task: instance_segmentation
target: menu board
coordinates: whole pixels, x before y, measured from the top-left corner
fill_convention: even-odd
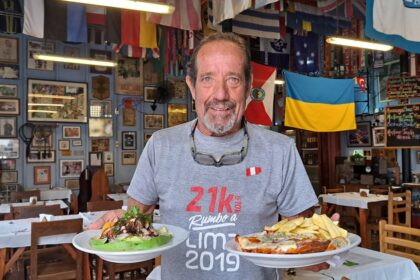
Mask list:
[[[392,76],[387,79],[386,90],[386,98],[389,100],[394,100],[414,98],[420,97],[420,76],[406,77],[408,76]]]
[[[420,147],[420,103],[416,103],[414,104],[407,104],[392,106],[385,107],[386,147]]]

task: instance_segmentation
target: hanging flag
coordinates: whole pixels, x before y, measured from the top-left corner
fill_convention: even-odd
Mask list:
[[[253,76],[253,80],[251,93],[247,100],[247,106],[244,114],[247,121],[251,123],[267,126],[272,126],[273,114],[273,108],[274,92],[275,86],[274,82],[276,78],[276,68],[260,64],[253,62],[251,62]]]
[[[121,15],[121,43],[125,45],[130,45],[137,46],[139,45],[140,37],[140,12],[131,10],[122,10]]]
[[[0,32],[13,33],[21,33],[22,28],[21,23],[22,10],[19,0],[9,0],[7,1],[0,1]]]
[[[253,51],[252,56],[259,60],[257,62],[267,65],[272,66],[277,68],[277,72],[280,73],[284,69],[289,69],[290,45],[290,34],[286,34],[284,38],[279,39],[275,39],[259,38],[259,52]]]
[[[106,23],[106,11],[107,11],[105,7],[92,5],[87,5],[86,8],[87,24],[90,25],[105,25]]]
[[[70,42],[83,43],[87,43],[87,27],[86,14],[86,10],[85,6],[80,4],[74,3],[67,3],[67,41]]]
[[[269,4],[277,2],[281,2],[281,5],[283,5],[283,0],[254,0],[255,4],[254,2],[254,8],[257,9],[261,8]]]
[[[107,42],[114,43],[120,43],[121,41],[121,9],[113,8],[107,8],[106,20],[105,27],[105,39]]]
[[[319,70],[318,61],[318,35],[310,31],[306,36],[294,36],[294,48],[295,54],[294,58],[295,66],[296,71],[302,73],[314,73]]]
[[[185,30],[201,30],[201,0],[168,0],[164,2],[175,6],[175,10],[173,14],[166,15],[154,13],[147,13],[147,20],[152,23],[158,24]]]
[[[214,26],[218,24],[225,20],[234,18],[235,16],[239,14],[243,11],[250,8],[252,5],[252,0],[236,1],[238,0],[227,0],[223,1],[214,1],[212,2],[213,12],[213,18],[212,22]]]
[[[354,94],[354,79],[331,79],[305,76],[287,71],[282,71],[286,81],[286,103],[285,126],[320,132],[330,132],[356,129]]]
[[[67,3],[63,1],[49,0],[44,0],[44,7],[45,10],[44,15],[44,38],[53,40],[66,41],[67,39]]]
[[[24,25],[22,33],[31,36],[39,38],[44,38],[44,0],[33,0],[29,1],[24,1]]]
[[[157,40],[156,35],[157,37],[156,28],[156,24],[146,21],[146,13],[144,12],[140,12],[140,31],[139,29],[140,35],[139,42],[139,46],[143,48],[157,48]]]

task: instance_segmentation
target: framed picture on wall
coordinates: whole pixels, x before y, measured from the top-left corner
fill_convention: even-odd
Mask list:
[[[79,179],[65,179],[64,183],[64,187],[68,189],[72,189],[73,190],[81,188],[79,186]]]
[[[59,150],[62,151],[70,150],[70,140],[59,140]]]
[[[26,159],[28,164],[29,163],[54,163],[55,161],[55,151],[51,150],[31,150],[29,153],[28,157]]]
[[[20,113],[20,104],[19,99],[1,98],[0,99],[0,115],[19,115]]]
[[[100,152],[109,151],[110,149],[110,139],[91,139],[91,151],[94,152]]]
[[[104,166],[103,167],[106,175],[110,177],[113,176],[114,176],[114,164],[112,163],[104,163]]]
[[[168,104],[167,109],[167,119],[168,117],[167,123],[168,127],[170,127],[187,122],[187,105],[185,104]]]
[[[130,107],[131,108],[123,108],[122,112],[123,114],[123,125],[126,126],[136,126],[136,111],[134,108]]]
[[[347,133],[347,146],[350,147],[368,147],[372,146],[371,127],[371,123],[369,122],[359,122],[358,124],[357,122],[357,127],[355,130],[349,131]]]
[[[0,78],[3,79],[19,79],[19,65],[11,64],[4,64],[0,63]]]
[[[98,50],[92,50],[94,49],[90,50],[90,57],[95,58],[93,59],[106,60],[111,61],[111,53],[110,51]],[[102,74],[112,74],[112,69],[111,67],[99,66],[90,66],[90,71],[91,73]]]
[[[89,137],[94,138],[98,138],[102,137],[105,138],[109,138],[113,136],[112,118],[89,118]]]
[[[104,151],[103,154],[104,163],[113,163],[113,153],[110,151]]]
[[[34,184],[38,185],[41,184],[51,184],[51,167],[49,166],[34,166],[33,170],[34,178]]]
[[[3,159],[1,160],[0,161],[0,169],[3,170],[15,170],[16,168],[16,159]]]
[[[11,183],[17,183],[18,181],[18,172],[16,171],[0,171],[0,183],[4,184]]]
[[[33,140],[32,138],[31,148],[38,149],[52,148],[53,146],[53,134],[48,135],[50,136],[44,137],[39,137],[39,135],[34,135]]]
[[[144,117],[144,129],[160,129],[164,128],[164,115],[162,114],[145,114]]]
[[[10,138],[17,137],[16,118],[17,117],[0,117],[0,137],[3,138]]]
[[[4,36],[0,36],[0,63],[20,64],[19,63],[19,42],[18,38],[8,37]]]
[[[85,161],[76,159],[78,160],[71,159],[73,160],[60,160],[60,177],[65,177],[63,178],[72,177],[79,177],[84,168],[84,162]]]
[[[63,138],[68,139],[77,139],[81,137],[81,127],[79,126],[68,126],[64,125],[62,128],[62,132]]]
[[[123,151],[121,154],[121,164],[124,165],[135,165],[137,160],[137,153],[134,151]]]
[[[145,86],[144,89],[144,101],[147,102],[153,102],[157,99],[158,95],[158,88],[155,86]]]
[[[97,166],[99,167],[103,165],[103,156],[102,152],[89,152],[89,165],[92,166]]]
[[[115,93],[118,94],[130,95],[141,96],[143,95],[143,59],[126,58],[121,55],[117,55],[117,66],[115,78]]]
[[[373,138],[373,146],[377,147],[380,146],[385,146],[385,128],[383,127],[376,127],[372,129]]]
[[[72,146],[82,146],[82,140],[72,140]]]
[[[137,142],[137,135],[135,131],[123,131],[122,134],[122,149],[125,150],[136,150]]]
[[[107,100],[106,101],[98,100],[91,100],[90,103],[90,117],[93,118],[111,118],[112,116],[112,105],[111,101]]]
[[[0,85],[0,98],[10,98],[17,97],[18,95],[17,85],[7,85],[4,84]]]
[[[80,49],[78,48],[66,46],[64,48],[64,55],[70,57],[80,57]],[[63,63],[63,67],[64,69],[73,70],[79,70],[80,68],[80,64],[72,63]]]
[[[19,158],[19,139],[15,138],[10,138],[12,139],[0,139],[0,158],[2,159],[15,158]]]
[[[50,61],[38,60],[34,59],[33,55],[36,53],[43,54],[54,54],[55,50],[54,49],[54,43],[50,42],[40,41],[28,40],[27,47],[27,68],[30,69],[36,70],[53,71],[54,69],[54,62]]]
[[[151,137],[153,133],[147,132],[145,132],[144,135],[144,140],[143,138],[144,146],[145,146],[148,141]]]

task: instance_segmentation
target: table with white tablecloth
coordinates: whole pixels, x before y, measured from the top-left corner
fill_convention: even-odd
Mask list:
[[[54,188],[52,189],[40,189],[40,199],[43,200],[51,200],[64,199],[70,202],[71,200],[72,191],[70,189],[64,188]]]
[[[46,201],[39,201],[35,203],[37,204],[33,204],[29,202],[8,203],[6,203],[0,204],[0,214],[9,214],[11,210],[10,206],[13,205],[14,207],[23,206],[42,205],[60,205],[60,207],[63,211],[67,209],[68,209],[68,205],[62,200],[50,200]]]

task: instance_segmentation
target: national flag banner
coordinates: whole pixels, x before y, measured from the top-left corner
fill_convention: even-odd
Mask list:
[[[143,48],[156,48],[158,47],[157,42],[157,33],[156,24],[148,22],[146,19],[146,13],[144,12],[140,12],[140,31],[139,29],[140,35],[139,42],[139,46]]]
[[[271,4],[277,2],[281,2],[282,7],[283,5],[283,0],[254,0],[255,4],[254,2],[254,8],[257,9],[261,8],[269,4]]]
[[[39,38],[44,38],[44,0],[33,0],[29,1],[24,1],[24,25],[22,33],[31,36]]]
[[[105,25],[106,23],[106,8],[101,6],[89,5],[87,5],[86,8],[87,24],[90,25]]]
[[[248,122],[260,125],[267,126],[272,126],[273,120],[273,105],[276,74],[277,73],[276,68],[260,64],[253,62],[251,62],[253,76],[253,80],[251,93],[246,102],[247,104],[245,112],[245,117]]]
[[[283,76],[286,81],[286,99],[285,126],[293,127],[318,132],[330,132],[352,130],[356,128],[354,92],[354,79],[331,79],[305,76],[287,71],[283,71]]]
[[[410,8],[420,8],[420,1],[416,0],[403,0],[404,6]]]
[[[290,54],[290,34],[286,34],[285,38],[275,39],[260,38],[260,51],[271,53],[280,54]]]
[[[167,0],[165,1],[159,1],[168,4],[174,5],[175,9],[174,13],[166,15],[154,13],[147,13],[147,20],[152,23],[158,24],[175,28],[186,30],[202,30],[201,21],[201,0]]]
[[[121,9],[113,8],[107,8],[106,13],[105,34],[105,39],[107,42],[116,43],[120,43],[121,41]]]
[[[83,43],[87,43],[87,29],[86,10],[85,6],[77,3],[67,3],[67,42]]]
[[[212,2],[213,14],[213,18],[212,22],[214,26],[220,23],[225,20],[234,18],[234,17],[252,6],[252,0],[248,0],[242,1],[233,0],[217,1],[217,0]]]
[[[10,0],[6,1],[0,1],[0,32],[12,34],[13,33],[21,33],[22,31],[21,17],[23,16],[20,0]]]
[[[140,12],[131,10],[122,10],[121,15],[121,43],[125,45],[139,46],[140,36]]]
[[[44,0],[44,7],[45,10],[44,15],[44,38],[53,40],[66,41],[67,39],[67,2],[62,1],[48,0]]]
[[[294,36],[294,48],[295,54],[294,58],[296,71],[302,73],[314,73],[319,70],[318,59],[318,40],[319,38],[317,34],[311,32],[304,36]]]

